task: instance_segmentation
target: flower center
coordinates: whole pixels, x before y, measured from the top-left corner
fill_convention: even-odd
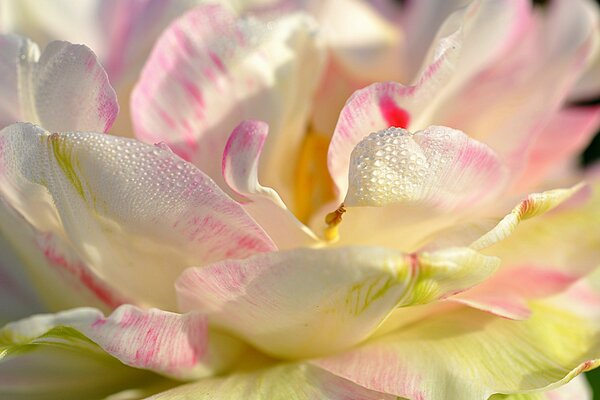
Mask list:
[[[327,155],[330,137],[320,133],[309,127],[302,143],[300,153],[296,167],[294,185],[294,212],[298,219],[304,223],[308,223],[310,218],[321,206],[334,199],[334,185],[327,168]]]

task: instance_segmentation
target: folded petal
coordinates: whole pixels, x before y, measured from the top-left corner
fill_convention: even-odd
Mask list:
[[[501,190],[506,179],[506,170],[493,151],[486,146],[451,128],[432,126],[423,131],[411,133],[403,129],[392,128],[369,135],[355,147],[351,154],[349,174],[349,189],[343,204],[347,206],[383,206],[396,203],[423,204],[447,209],[483,201],[492,197]]]
[[[311,98],[319,78],[323,62],[323,50],[315,30],[314,21],[304,13],[284,16],[267,24],[251,18],[238,18],[223,5],[203,5],[189,12],[172,24],[159,39],[132,95],[132,109],[136,136],[145,141],[155,142],[164,141],[180,156],[194,163],[221,184],[221,156],[229,134],[242,120],[255,119],[266,121],[272,129],[265,147],[260,174],[266,184],[277,188],[289,186],[294,170],[293,160],[304,133]]]
[[[104,132],[110,128],[119,111],[116,95],[108,80],[107,75],[94,54],[88,47],[81,45],[74,45],[67,42],[51,42],[40,55],[37,45],[25,38],[14,35],[1,35],[0,40],[0,68],[2,72],[0,82],[4,95],[0,105],[0,129],[19,120],[39,124],[52,131],[86,130]]]
[[[128,139],[93,133],[77,133],[52,134],[30,124],[16,124],[0,132],[0,195],[39,231],[52,233],[68,241],[84,265],[118,291],[126,293],[135,301],[174,310],[175,300],[172,283],[185,267],[202,265],[226,258],[243,258],[257,252],[270,251],[275,248],[271,240],[240,206],[226,195],[206,175],[167,150]]]
[[[259,159],[268,133],[268,125],[264,122],[248,120],[243,122],[235,128],[226,144],[223,156],[222,169],[224,180],[232,190],[246,199],[242,206],[265,230],[274,241],[279,249],[313,245],[319,242],[315,234],[301,222],[294,215],[287,207],[277,192],[272,188],[262,186],[258,180]]]
[[[465,48],[463,52],[461,66],[467,69],[459,68],[462,74],[467,76],[478,69],[481,65],[494,60],[498,53],[506,48],[516,39],[523,28],[527,23],[527,16],[530,5],[527,0],[519,0],[510,2],[455,0],[445,1],[441,3],[435,0],[422,0],[417,2],[408,3],[403,6],[402,12],[393,17],[405,36],[405,41],[402,51],[405,60],[404,68],[408,77],[414,77],[421,67],[423,62],[434,43],[449,30],[455,29],[457,24],[462,24],[466,32],[465,39]]]
[[[554,388],[567,382],[580,373],[597,366],[600,353],[599,328],[598,321],[591,320],[554,305],[538,302],[529,304],[533,311],[531,318],[525,321],[511,321],[475,310],[462,307],[431,316],[345,353],[316,361],[316,365],[370,389],[409,398],[420,398],[426,400],[457,398],[468,400],[485,399],[495,393],[515,393]]]
[[[326,399],[331,400],[391,400],[397,397],[372,391],[336,376],[315,366],[304,364],[284,364],[254,373],[236,374],[225,377],[204,379],[198,382],[178,387],[169,391],[155,395],[150,398],[154,400],[185,399],[217,399],[215,398],[258,400],[266,399],[279,400],[285,400],[289,399],[300,400]]]
[[[581,184],[570,189],[560,189],[529,195],[498,223],[498,219],[478,218],[458,224],[445,232],[435,234],[425,247],[430,250],[447,246],[458,246],[470,243],[476,248],[503,259],[500,271],[485,282],[450,299],[509,319],[524,319],[530,316],[528,301],[537,298],[544,298],[564,291],[579,279],[592,271],[598,264],[600,257],[600,235],[595,234],[595,221],[599,219],[598,190]]]
[[[553,209],[573,196],[585,186],[580,184],[568,189],[557,189],[544,192],[531,194],[524,200],[520,203],[492,229],[473,242],[470,246],[475,249],[480,250],[487,248],[505,239],[511,235],[522,221],[541,215]]]
[[[352,346],[367,338],[394,308],[431,302],[466,289],[484,280],[495,270],[498,260],[492,257],[485,257],[465,247],[412,255],[382,248],[349,247],[328,249],[302,249],[271,253],[240,260],[223,261],[204,268],[192,268],[185,271],[176,284],[182,310],[202,309],[214,324],[235,332],[266,353],[289,358],[306,357],[335,352]]]

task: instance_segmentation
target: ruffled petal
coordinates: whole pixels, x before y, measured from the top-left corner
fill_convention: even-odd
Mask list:
[[[40,316],[9,324],[0,330],[0,397],[18,400],[42,399],[47,400],[59,398],[67,400],[90,399],[99,399],[122,390],[145,385],[151,380],[160,378],[149,372],[126,366],[111,356],[75,328],[52,324],[62,317]],[[62,315],[71,319],[102,315],[97,311],[90,309],[80,309]]]
[[[214,324],[237,333],[266,353],[289,358],[307,357],[331,353],[353,346],[368,337],[395,308],[431,302],[466,289],[486,279],[494,271],[499,260],[492,257],[485,257],[464,247],[411,255],[384,248],[348,247],[329,249],[302,249],[271,253],[242,260],[223,261],[204,268],[192,268],[185,271],[176,284],[181,308],[185,310],[203,310]]]
[[[56,41],[49,44],[40,55],[37,45],[25,38],[14,35],[1,35],[0,40],[0,69],[2,77],[0,81],[4,95],[0,105],[0,129],[19,120],[39,124],[51,131],[85,130],[103,132],[110,128],[119,111],[115,93],[108,80],[106,73],[91,50],[85,46]]]
[[[69,243],[83,264],[117,291],[128,294],[135,301],[171,310],[175,309],[175,295],[172,283],[185,267],[202,265],[226,258],[244,258],[254,253],[275,250],[273,242],[238,204],[228,197],[206,175],[167,150],[128,139],[93,133],[50,133],[30,124],[16,124],[0,132],[0,195],[40,232],[48,232]]]
[[[235,339],[208,329],[206,318],[199,313],[176,314],[156,309],[145,310],[129,305],[123,305],[115,310],[110,316],[106,317],[98,310],[90,308],[79,308],[54,314],[41,314],[19,321],[7,324],[0,332],[5,351],[3,356],[10,362],[10,356],[19,351],[19,347],[34,343],[41,338],[45,338],[55,332],[65,331],[89,341],[88,347],[92,349],[97,345],[94,353],[106,352],[126,365],[155,372],[178,379],[194,379],[220,372],[226,367],[245,349],[245,345]],[[69,348],[70,343],[64,343],[65,350],[78,350]]]

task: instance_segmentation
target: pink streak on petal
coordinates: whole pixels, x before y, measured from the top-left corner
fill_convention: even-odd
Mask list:
[[[44,234],[39,237],[36,244],[43,253],[50,265],[57,267],[60,271],[68,274],[74,277],[98,299],[109,307],[114,308],[126,303],[130,302],[115,293],[113,289],[109,287],[90,271],[86,265],[79,261],[75,262],[67,259],[55,249],[52,243],[53,238],[51,234]]]

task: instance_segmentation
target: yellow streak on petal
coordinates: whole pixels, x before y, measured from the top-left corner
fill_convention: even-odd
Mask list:
[[[330,138],[309,128],[305,136],[301,146],[300,155],[296,167],[296,174],[294,184],[294,213],[300,221],[307,223],[314,211],[324,204],[334,199],[334,185],[327,168],[327,154]]]

